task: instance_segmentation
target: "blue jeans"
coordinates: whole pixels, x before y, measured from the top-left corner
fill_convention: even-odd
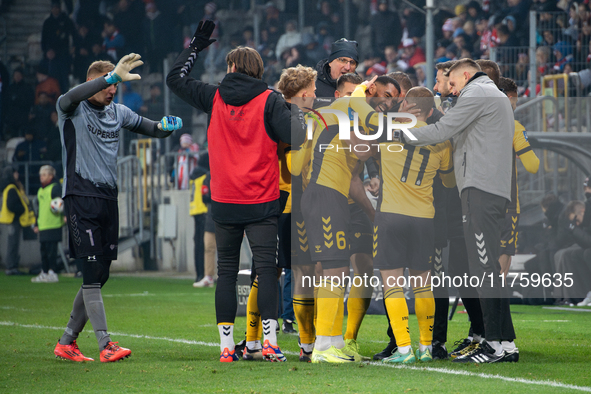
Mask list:
[[[283,297],[283,312],[281,318],[285,320],[286,319],[291,321],[295,321],[295,316],[293,307],[293,303],[291,279],[291,269],[284,269],[285,274],[284,278]]]

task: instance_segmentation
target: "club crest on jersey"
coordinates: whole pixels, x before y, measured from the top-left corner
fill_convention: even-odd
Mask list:
[[[99,112],[98,117],[102,119],[106,118],[109,120],[114,121],[115,119],[115,114],[113,110],[109,108],[108,108],[103,111]]]
[[[242,109],[238,112],[236,112],[233,108],[230,112],[230,120],[237,121],[244,121],[244,117],[245,113]]]

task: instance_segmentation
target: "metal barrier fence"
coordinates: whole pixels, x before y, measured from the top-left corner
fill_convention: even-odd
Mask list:
[[[550,96],[542,96],[532,99],[521,99],[515,113],[515,119],[522,123],[525,127],[529,136],[535,136],[530,142],[541,162],[538,174],[530,174],[525,171],[522,166],[518,166],[519,178],[519,190],[520,202],[523,207],[538,205],[546,193],[551,192],[562,197],[564,201],[582,198],[582,180],[591,170],[591,135],[588,131],[588,123],[591,118],[591,97],[558,97]],[[577,74],[572,75],[558,75],[553,78],[554,82],[564,83],[565,79],[575,88]],[[544,141],[543,145],[537,142]]]
[[[535,96],[537,85],[546,75],[581,73],[579,82],[582,88],[580,94],[586,94],[591,84],[591,76],[588,71],[591,65],[591,22],[570,18],[566,12],[545,12],[537,13],[531,10],[529,20],[530,28],[529,46],[513,47],[497,46],[490,49],[490,59],[498,63],[504,76],[515,80],[522,94],[526,87],[530,89],[530,97]],[[573,84],[572,98],[576,91]],[[539,94],[544,94],[543,89]]]
[[[516,84],[524,90],[528,82],[528,73],[530,68],[529,47],[525,46],[526,47],[492,47],[490,50],[490,60],[497,62],[501,71],[502,76],[512,79],[516,82]]]
[[[588,22],[581,20],[578,14],[574,18],[570,18],[569,13],[560,11],[561,12],[545,12],[537,14],[536,23],[536,42],[539,48],[548,47],[550,54],[539,51],[541,57],[538,66],[543,68],[545,72],[541,76],[554,73],[569,73],[573,71],[577,72],[588,67],[589,45],[591,41],[591,27]]]
[[[144,224],[143,205],[144,197],[142,191],[142,181],[140,160],[134,156],[127,156],[117,160],[119,197],[120,217],[120,238],[133,236],[137,235],[139,240],[143,239]]]

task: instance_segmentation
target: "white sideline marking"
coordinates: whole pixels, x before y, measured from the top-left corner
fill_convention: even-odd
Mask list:
[[[572,307],[567,307],[569,308],[563,307],[543,307],[543,309],[554,310],[575,311],[573,312],[591,312],[591,309],[583,309]]]
[[[104,298],[111,297],[133,297],[156,296],[175,296],[184,295],[197,296],[206,295],[206,293],[196,293],[198,292],[192,293],[150,293],[146,291],[142,293],[115,294],[102,294],[103,299]]]
[[[120,294],[103,294],[102,297],[135,297],[152,296],[156,296],[156,294],[152,293],[151,294],[146,291],[145,291],[142,293]]]
[[[557,322],[572,322],[569,320],[542,320],[541,322],[548,322],[552,323]],[[517,322],[540,322],[539,320],[515,320],[515,319],[512,321]]]
[[[533,385],[545,386],[582,391],[587,392],[591,392],[591,387],[571,385],[547,380],[540,380],[540,381],[517,378],[506,377],[499,375],[495,375],[483,373],[476,373],[467,371],[444,368],[424,367],[418,367],[402,365],[396,365],[372,362],[368,363],[371,365],[394,368],[399,369],[424,370],[441,373],[456,375],[478,377],[488,379],[497,379],[509,382],[514,382]]]
[[[215,343],[182,339],[169,338],[163,337],[155,337],[144,335],[130,334],[115,332],[110,332],[110,335],[116,336],[120,336],[143,339],[155,340],[159,340],[171,342],[202,346],[215,347],[219,348],[219,343]],[[63,331],[65,327],[57,327],[37,325],[21,324],[13,322],[7,321],[0,321],[0,326],[15,326],[27,328],[47,329]],[[282,353],[290,355],[295,355],[299,356],[299,353],[289,351],[285,351]],[[88,330],[83,331],[92,333],[92,331]]]
[[[520,378],[505,377],[500,375],[495,375],[483,373],[476,373],[467,371],[444,368],[424,367],[418,367],[403,365],[396,365],[373,362],[369,362],[368,365],[383,367],[387,367],[399,369],[422,370],[447,374],[478,377],[486,379],[496,379],[511,382],[542,386],[547,386],[565,389],[569,389],[587,392],[591,392],[591,387],[571,385],[547,380],[531,380]],[[113,332],[111,334],[117,336],[123,336],[135,338],[143,338],[153,340],[161,340],[170,342],[187,344],[200,346],[219,347],[218,343],[161,337],[155,337],[144,335],[129,334]],[[64,327],[57,327],[37,325],[23,324],[7,321],[0,321],[0,326],[14,326],[28,328],[58,330],[62,331]],[[285,351],[284,354],[293,355],[299,355],[299,353],[289,351]],[[89,332],[89,330],[84,331]]]
[[[27,311],[32,311],[28,309],[14,307],[10,306],[0,306],[0,309],[8,310],[12,310]]]

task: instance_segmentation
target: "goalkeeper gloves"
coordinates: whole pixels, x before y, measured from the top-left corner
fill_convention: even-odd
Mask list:
[[[174,116],[164,116],[160,122],[159,121],[158,127],[160,130],[167,131],[171,131],[171,132],[182,128],[183,123],[181,118]]]
[[[144,64],[141,60],[141,55],[132,53],[121,58],[117,65],[115,66],[114,70],[108,73],[105,78],[108,84],[113,84],[117,84],[116,83],[141,79],[141,76],[138,74],[131,74],[130,71]]]
[[[200,21],[192,39],[190,43],[191,47],[198,51],[202,51],[217,40],[210,38],[215,28],[215,23],[209,19],[204,21]]]

